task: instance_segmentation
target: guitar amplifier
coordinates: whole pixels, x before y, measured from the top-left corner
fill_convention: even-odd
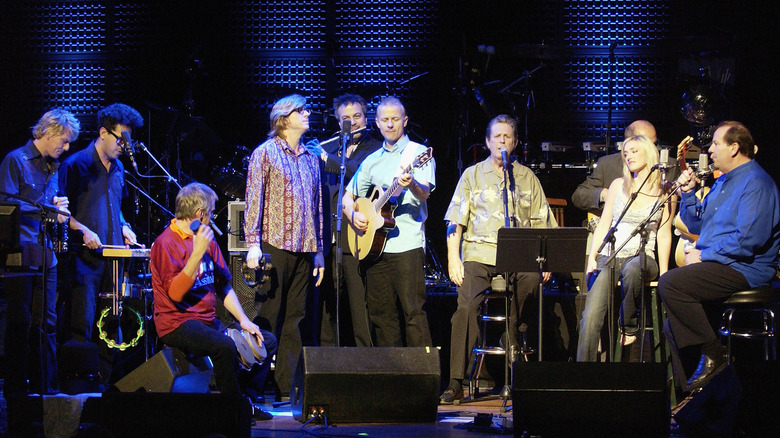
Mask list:
[[[229,252],[244,251],[248,251],[244,231],[244,221],[245,201],[233,201],[228,203],[228,242],[227,244]]]

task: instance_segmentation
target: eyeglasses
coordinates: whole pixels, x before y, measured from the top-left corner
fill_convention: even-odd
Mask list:
[[[122,139],[111,131],[110,129],[106,128],[105,128],[107,132],[116,138],[116,144],[121,146],[122,142]]]
[[[293,112],[297,112],[302,115],[307,112],[311,114],[311,110],[309,106],[307,105],[303,105],[305,106],[301,106],[294,109]]]

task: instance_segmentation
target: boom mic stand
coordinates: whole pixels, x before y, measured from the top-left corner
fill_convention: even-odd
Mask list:
[[[641,275],[640,279],[642,286],[640,295],[641,307],[639,335],[641,340],[640,349],[640,361],[644,361],[644,337],[646,329],[646,313],[644,308],[645,302],[645,291],[644,287],[646,270],[646,259],[645,248],[648,242],[646,227],[652,219],[653,216],[668,203],[672,196],[674,196],[679,187],[676,183],[671,190],[667,193],[665,198],[660,202],[656,201],[652,210],[646,218],[633,230],[631,234],[621,246],[616,253],[626,245],[635,235],[640,234],[640,271]]]
[[[336,318],[335,325],[335,346],[340,346],[340,305],[341,283],[341,272],[343,265],[343,250],[341,244],[341,232],[343,212],[343,203],[342,199],[344,191],[344,182],[346,170],[346,154],[348,146],[352,142],[351,123],[348,119],[342,122],[341,143],[340,147],[341,153],[341,162],[339,170],[339,189],[335,214],[336,219],[335,238],[335,251],[334,255],[336,266],[334,274],[335,288],[334,286],[335,300],[335,314]]]
[[[643,353],[642,348],[644,341],[644,285],[646,266],[646,259],[644,251],[647,241],[647,232],[643,229],[649,221],[649,217],[644,220],[620,246],[617,250],[612,251],[612,253],[605,262],[605,266],[610,267],[610,288],[608,308],[609,324],[609,336],[610,348],[608,356],[612,362],[614,358],[615,343],[615,334],[613,329],[614,313],[614,291],[616,283],[615,260],[620,251],[637,233],[643,232],[642,238],[643,240],[640,244],[640,282],[642,286],[642,290],[640,299],[642,303],[642,318],[640,330],[641,343],[640,348],[640,358]],[[620,216],[608,232],[596,254],[600,253],[603,248],[610,239],[613,249],[615,240],[614,234],[617,230],[617,227],[652,174],[659,167],[653,166],[638,188],[637,192],[630,194],[629,199]],[[621,314],[624,322],[623,306],[621,301]],[[654,206],[653,210],[650,217],[656,212],[658,206]]]

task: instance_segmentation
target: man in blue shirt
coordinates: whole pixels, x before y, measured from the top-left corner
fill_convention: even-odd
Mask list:
[[[659,279],[659,293],[664,302],[668,317],[666,331],[678,362],[675,371],[678,377],[686,376],[698,357],[698,365],[683,389],[690,390],[702,387],[727,364],[725,351],[708,321],[702,303],[725,300],[735,292],[769,285],[776,273],[780,248],[780,202],[777,188],[773,180],[753,159],[757,149],[751,134],[745,126],[739,122],[725,121],[718,126],[708,151],[715,167],[723,172],[705,198],[699,202],[695,196],[696,177],[690,168],[677,179],[682,191],[680,215],[690,232],[700,236],[694,248],[688,249],[685,256],[685,266],[669,271]]]
[[[134,109],[119,102],[97,111],[98,137],[84,149],[75,153],[64,161],[59,174],[59,191],[71,200],[70,247],[73,252],[72,265],[68,271],[71,275],[71,335],[76,341],[83,342],[97,341],[93,336],[97,297],[99,293],[113,290],[111,270],[100,251],[104,245],[137,244],[135,234],[121,212],[122,199],[126,194],[123,165],[118,158],[123,151],[122,136],[125,130],[130,137],[134,129],[143,125],[143,117]],[[110,376],[113,355],[104,342],[100,341],[101,355],[101,373],[102,383],[107,384]]]
[[[367,197],[371,186],[388,189],[396,178],[399,186],[395,195],[397,206],[394,212],[396,226],[389,231],[383,253],[373,261],[368,255],[360,265],[366,274],[366,297],[371,331],[376,335],[376,346],[402,346],[400,323],[396,303],[396,292],[405,316],[405,332],[406,346],[431,346],[431,338],[424,306],[426,294],[423,266],[425,262],[424,248],[425,244],[424,223],[427,218],[427,200],[435,185],[435,164],[433,159],[420,167],[407,173],[402,173],[401,168],[426,151],[426,147],[411,141],[404,131],[408,121],[403,104],[397,97],[384,97],[377,108],[376,123],[384,139],[383,146],[364,160],[355,175],[346,187],[343,199],[343,211],[351,226],[358,230],[367,231],[369,224],[369,212],[362,212],[355,209],[356,196]]]
[[[31,393],[48,394],[57,393],[56,311],[57,257],[53,256],[51,242],[46,242],[47,246],[44,251],[40,209],[30,203],[20,201],[20,222],[19,227],[21,254],[18,261],[2,260],[9,272],[2,284],[7,302],[7,323],[5,337],[5,367],[4,398]],[[43,115],[32,129],[32,138],[23,146],[8,153],[0,165],[0,191],[21,197],[40,204],[54,205],[67,212],[68,198],[57,196],[57,184],[58,158],[78,136],[81,124],[72,113],[61,109],[52,109]],[[16,198],[1,196],[2,202],[19,202]],[[68,217],[58,215],[57,221],[63,223]],[[45,260],[45,287],[43,270]]]

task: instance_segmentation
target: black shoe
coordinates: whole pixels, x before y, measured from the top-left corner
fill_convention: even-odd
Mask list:
[[[253,405],[253,407],[252,420],[257,421],[267,421],[272,419],[275,417],[271,413],[263,410]]]
[[[464,392],[462,387],[456,387],[451,385],[440,395],[440,404],[452,404],[456,401],[464,398]]]
[[[726,367],[728,363],[727,358],[725,353],[719,354],[716,357],[710,357],[703,354],[695,372],[687,382],[687,390],[691,391],[697,389],[702,388],[705,384]]]

